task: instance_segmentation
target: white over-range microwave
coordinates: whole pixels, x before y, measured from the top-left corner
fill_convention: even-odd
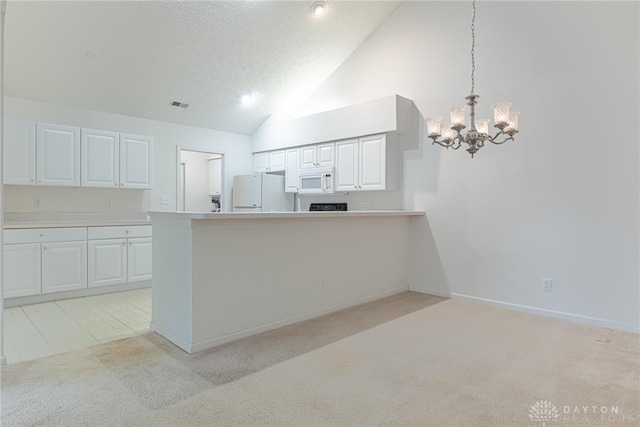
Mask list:
[[[299,169],[299,176],[298,180],[299,184],[298,188],[299,194],[334,194],[334,178],[335,172],[333,167],[325,167],[321,168]]]

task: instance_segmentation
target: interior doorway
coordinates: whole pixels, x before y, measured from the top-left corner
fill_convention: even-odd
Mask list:
[[[223,154],[193,149],[178,147],[177,202],[177,211],[184,212],[218,212],[221,208],[223,181]]]

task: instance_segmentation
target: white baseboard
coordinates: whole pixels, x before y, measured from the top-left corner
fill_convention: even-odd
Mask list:
[[[179,336],[169,331],[155,323],[151,320],[149,327],[150,332],[155,332],[164,337],[182,349],[189,353],[193,353],[191,344],[189,340]]]
[[[409,290],[407,285],[392,290],[386,291],[365,297],[349,301],[298,316],[247,329],[200,342],[194,343],[190,346],[190,353],[194,353],[218,346],[235,340],[282,327],[334,312],[350,307],[362,304]],[[175,343],[177,342],[171,339],[169,340]],[[183,350],[185,348],[179,345]],[[165,334],[158,332],[162,335]]]
[[[91,287],[76,290],[48,293],[29,296],[8,298],[4,298],[4,308],[10,308],[25,305],[56,301],[60,300],[99,295],[117,292],[142,289],[151,287],[151,280],[123,283],[122,284]]]
[[[2,366],[6,365],[6,356],[2,355],[1,357],[0,355],[0,366]]]
[[[410,285],[408,290],[417,292],[436,296],[446,298],[451,298],[451,293],[447,291],[443,291],[429,288],[412,286]]]
[[[522,312],[566,320],[608,328],[637,333],[640,333],[640,324],[632,324],[619,322],[571,313],[545,309],[493,300],[454,293],[451,293],[451,297],[454,299],[469,301]]]

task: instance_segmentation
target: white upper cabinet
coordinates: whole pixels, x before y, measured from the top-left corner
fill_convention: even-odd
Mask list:
[[[258,173],[265,172],[276,172],[285,170],[285,150],[278,150],[274,151],[255,153],[254,156],[254,172]]]
[[[301,153],[301,149],[295,148],[286,150],[285,155],[286,160],[285,171],[285,192],[289,192],[293,193],[298,192],[298,172],[300,160]]]
[[[120,187],[134,189],[148,189],[152,188],[153,174],[153,138],[149,137],[124,134],[120,134]]]
[[[81,134],[81,185],[83,186],[115,188],[119,186],[119,149],[120,145],[118,133],[98,130],[82,129]]]
[[[37,123],[36,153],[37,185],[71,186],[80,186],[80,128],[53,124]]]
[[[386,186],[386,139],[385,135],[375,135],[366,137],[360,138],[359,143],[360,154],[359,155],[359,174],[360,190],[385,190]]]
[[[386,135],[375,135],[356,139],[336,142],[336,191],[386,190]]]
[[[359,143],[357,139],[353,139],[336,142],[336,174],[335,191],[354,191],[358,190],[359,182],[358,176],[359,158]]]
[[[85,129],[69,126],[34,122],[5,118],[4,136],[3,176],[5,184],[28,185],[75,186],[148,189],[152,188],[153,166],[153,138],[149,137],[123,134],[108,131]]]
[[[335,160],[335,143],[325,143],[317,145],[317,165],[320,167],[329,167],[334,166]]]
[[[335,143],[326,143],[301,147],[300,150],[300,168],[326,167],[330,167],[334,166]]]
[[[36,175],[36,162],[35,158],[36,148],[36,139],[35,122],[12,119],[5,119],[4,124],[3,171],[4,181],[5,184],[35,185]]]
[[[273,172],[278,171],[285,171],[285,150],[279,150],[277,151],[273,151],[269,152],[269,171]]]

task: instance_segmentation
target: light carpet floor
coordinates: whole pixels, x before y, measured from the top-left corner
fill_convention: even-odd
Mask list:
[[[541,426],[640,426],[640,344],[639,335],[409,292],[404,293],[190,355],[155,334],[147,334],[85,349],[2,367],[2,425],[85,426]]]

